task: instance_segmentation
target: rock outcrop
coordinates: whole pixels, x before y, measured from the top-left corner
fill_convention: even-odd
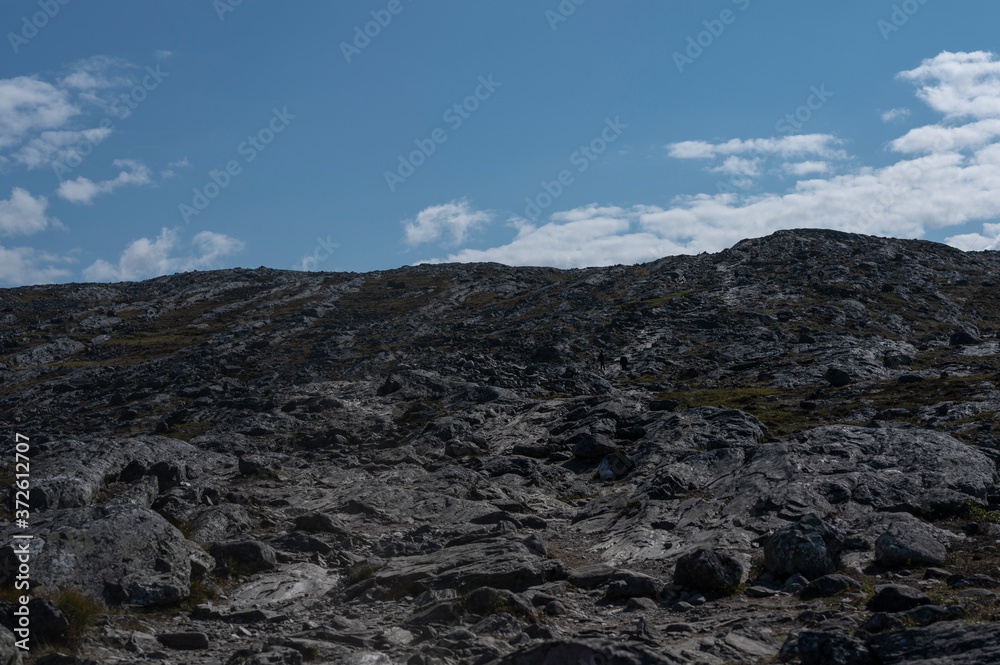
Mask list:
[[[77,656],[44,656],[54,662],[319,663],[704,663],[976,663],[997,661],[1000,516],[1000,342],[1000,256],[995,252],[965,253],[932,243],[802,229],[744,241],[719,254],[665,258],[648,264],[566,271],[486,265],[427,265],[363,274],[244,270],[186,273],[138,283],[45,286],[0,290],[0,419],[29,442],[30,492],[28,525],[0,524],[0,583],[9,589],[20,568],[12,536],[30,534],[32,603],[54,646]],[[0,488],[10,511],[19,491],[12,452]],[[0,609],[0,624],[15,628],[13,591]],[[0,627],[9,663],[21,657]]]

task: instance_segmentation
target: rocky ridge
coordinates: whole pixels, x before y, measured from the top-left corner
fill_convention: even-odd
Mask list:
[[[0,417],[9,435],[4,491],[14,495],[13,432],[30,437],[33,612],[35,638],[73,658],[33,653],[36,662],[317,663],[847,663],[994,662],[999,641],[1000,405],[1000,254],[965,253],[939,244],[798,229],[742,242],[719,254],[667,258],[641,265],[566,271],[485,264],[427,265],[363,274],[301,273],[261,269],[187,273],[136,283],[45,286],[0,290]],[[12,547],[0,548],[0,582],[9,590],[17,567]],[[8,591],[0,604],[0,622],[11,626],[16,595]],[[5,522],[0,544],[21,531]]]

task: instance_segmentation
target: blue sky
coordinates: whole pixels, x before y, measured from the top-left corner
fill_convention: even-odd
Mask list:
[[[667,254],[715,251],[778,229],[807,226],[944,241],[969,250],[1000,247],[1000,50],[996,36],[1000,7],[986,0],[946,3],[940,0],[809,2],[742,0],[672,2],[387,0],[361,1],[172,0],[168,3],[65,0],[4,0],[0,19],[0,286],[55,282],[133,280],[186,270],[234,267],[367,271],[426,261],[468,260],[565,267],[645,262]]]

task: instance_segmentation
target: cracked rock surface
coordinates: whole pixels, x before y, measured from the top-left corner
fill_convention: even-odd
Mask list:
[[[0,585],[9,590],[18,572],[12,535],[29,531],[38,620],[56,625],[49,649],[69,655],[50,662],[242,664],[287,663],[699,663],[983,663],[997,660],[1000,575],[1000,389],[1000,256],[995,252],[965,253],[938,244],[798,229],[742,242],[720,254],[667,258],[641,265],[563,271],[492,264],[428,265],[362,274],[239,269],[174,275],[139,283],[63,285],[0,290],[0,416],[8,432],[30,437],[31,520],[25,531],[5,519],[0,529]],[[11,452],[0,483],[10,512],[17,488]],[[17,662],[10,635],[0,627],[0,662]],[[0,624],[15,628],[11,605],[0,602]]]

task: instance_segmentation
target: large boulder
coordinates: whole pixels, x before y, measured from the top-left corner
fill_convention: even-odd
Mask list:
[[[211,555],[231,572],[237,574],[247,574],[257,572],[274,570],[277,566],[276,552],[270,545],[251,539],[244,539],[214,544],[209,551]]]
[[[5,627],[0,626],[0,665],[22,665],[22,650],[16,646],[16,638],[14,634]]]
[[[811,579],[835,572],[839,567],[839,557],[843,547],[845,536],[842,532],[828,525],[816,516],[809,516],[794,524],[787,525],[774,533],[764,544],[765,564],[766,569],[777,577],[786,577],[799,573]]]
[[[505,656],[490,661],[485,665],[548,665],[563,664],[640,665],[676,665],[681,661],[674,657],[660,654],[640,646],[609,642],[566,640],[552,640],[524,647]]]
[[[875,587],[875,596],[868,602],[868,611],[893,613],[906,611],[922,605],[930,604],[930,598],[923,592],[908,585],[896,584],[888,584]]]
[[[449,547],[428,554],[395,557],[375,573],[376,583],[394,593],[406,594],[425,589],[472,589],[484,586],[521,592],[530,587],[566,577],[566,572],[559,560],[543,558],[532,552],[521,542],[501,540],[471,543]]]
[[[875,543],[876,560],[890,568],[916,565],[935,566],[942,564],[947,556],[947,548],[926,531],[902,528],[896,525],[892,525],[882,534],[878,537]]]
[[[951,665],[975,665],[1000,662],[1000,623],[993,622],[969,625],[962,621],[945,621],[922,628],[880,634],[869,637],[867,641],[869,649],[874,653],[881,665],[895,665],[905,663],[947,663]]]
[[[142,606],[155,606],[173,603],[189,597],[192,571],[192,548],[180,531],[155,512],[140,505],[123,502],[81,509],[55,511],[47,514],[33,543],[32,572],[34,581],[42,585],[59,588],[77,588],[87,594],[110,603],[118,602]],[[16,567],[16,553],[8,546],[0,550],[0,578],[9,578]]]
[[[704,593],[731,593],[742,581],[744,570],[739,560],[727,553],[702,548],[681,557],[676,561],[674,583]]]

